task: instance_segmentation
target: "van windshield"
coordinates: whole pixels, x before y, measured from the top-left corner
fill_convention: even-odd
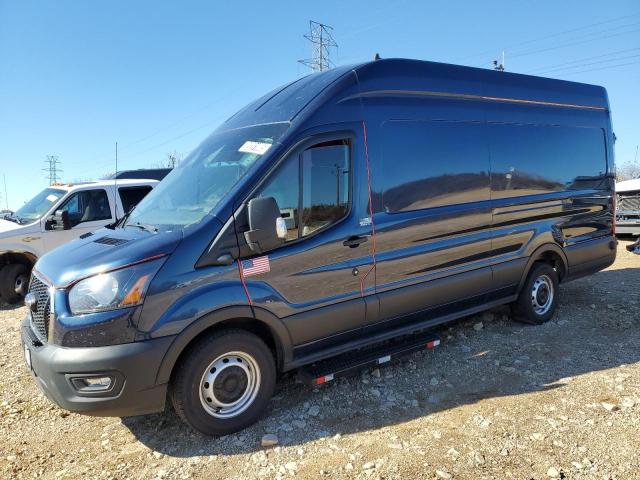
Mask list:
[[[179,229],[198,222],[214,208],[247,172],[252,165],[281,137],[288,127],[289,123],[275,123],[248,127],[212,134],[138,204],[129,217],[124,227],[129,226],[151,227],[155,230],[170,230]]]
[[[11,218],[21,224],[35,221],[41,218],[44,214],[48,212],[55,203],[66,194],[65,190],[50,188],[46,188],[20,208],[11,216]]]

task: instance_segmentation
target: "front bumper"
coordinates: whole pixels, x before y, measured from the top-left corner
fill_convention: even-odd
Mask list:
[[[131,343],[109,346],[73,348],[49,344],[38,344],[27,319],[23,321],[21,330],[23,343],[30,353],[32,374],[38,385],[49,399],[64,409],[85,414],[101,416],[125,416],[146,414],[164,410],[167,388],[167,384],[156,385],[155,381],[158,370],[165,354],[175,337],[166,337]],[[107,375],[114,377],[114,384],[107,392],[79,392],[71,380],[76,377],[83,376]]]

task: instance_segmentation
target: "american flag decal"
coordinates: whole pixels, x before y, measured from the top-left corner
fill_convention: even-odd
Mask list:
[[[263,256],[255,258],[241,261],[243,275],[246,276],[256,275],[258,274],[270,272],[270,264],[268,256]]]

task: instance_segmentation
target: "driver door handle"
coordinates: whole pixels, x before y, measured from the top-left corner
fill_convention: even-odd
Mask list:
[[[343,245],[351,248],[355,248],[360,245],[360,244],[368,241],[368,236],[366,235],[353,235],[344,240]]]

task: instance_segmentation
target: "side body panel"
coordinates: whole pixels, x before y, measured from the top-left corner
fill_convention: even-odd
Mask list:
[[[369,146],[372,175],[372,191],[376,240],[376,290],[380,303],[380,314],[366,329],[369,334],[421,321],[432,316],[438,317],[483,303],[491,284],[491,214],[489,188],[489,166],[488,145],[482,145],[484,116],[483,105],[478,102],[422,95],[421,91],[451,91],[474,92],[482,87],[477,80],[460,77],[455,80],[398,71],[382,81],[370,78],[366,69],[360,75],[363,102],[369,134]],[[436,152],[430,151],[429,138],[436,139],[441,129],[450,127],[461,135],[456,154],[464,161],[475,166],[467,172],[463,166],[451,176],[446,167],[434,169],[434,176],[398,184],[394,177],[412,178],[414,162],[440,162]],[[404,127],[413,129],[410,148],[400,143]],[[455,192],[446,190],[450,184],[472,185],[468,190]],[[466,150],[464,143],[468,137],[475,137],[473,151]],[[439,195],[430,193],[444,186]]]

